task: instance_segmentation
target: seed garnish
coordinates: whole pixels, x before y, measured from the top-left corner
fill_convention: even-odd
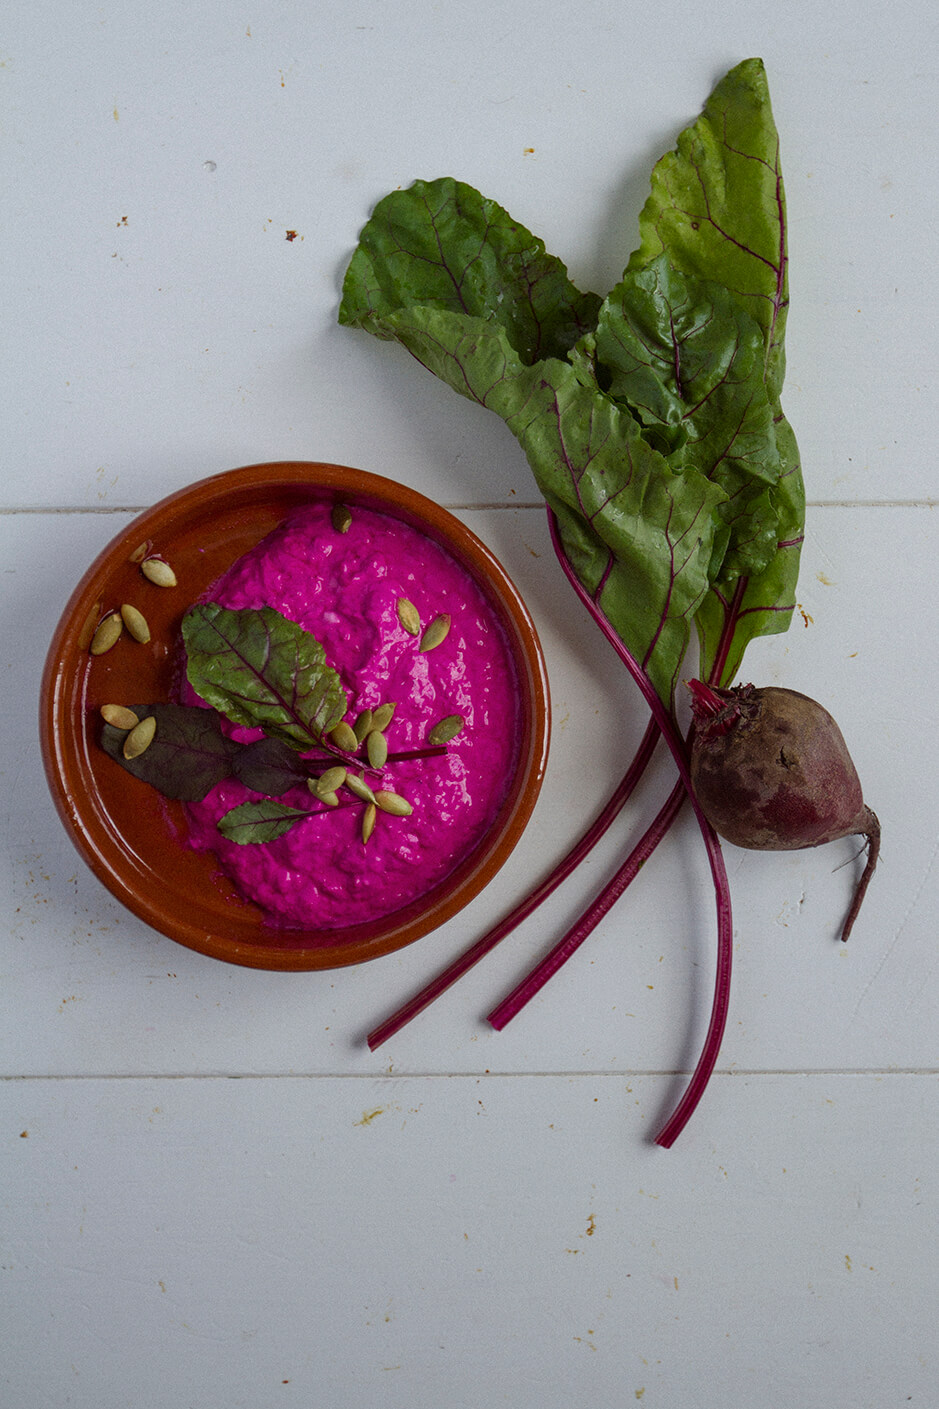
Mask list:
[[[376,800],[376,795],[368,784],[361,778],[354,774],[347,774],[345,781],[345,786],[357,797],[362,801],[373,804]]]
[[[432,620],[424,631],[421,639],[419,649],[422,653],[432,650],[441,644],[449,632],[451,624],[451,616],[447,613],[441,613]]]
[[[140,722],[136,713],[128,708],[117,704],[104,704],[100,710],[101,715],[105,722],[120,730],[130,731]]]
[[[156,716],[150,715],[135,725],[128,734],[124,742],[122,751],[125,759],[131,760],[138,757],[145,752],[152,742],[156,731]]]
[[[171,588],[177,586],[177,579],[173,570],[165,560],[155,555],[144,558],[141,564],[141,570],[144,576],[153,584],[160,587]]]
[[[465,719],[461,714],[453,714],[443,718],[431,729],[427,737],[428,743],[435,746],[446,744],[456,737],[464,727]]]
[[[314,781],[314,792],[321,797],[327,793],[334,793],[346,781],[347,769],[342,766],[335,766],[328,769]]]
[[[353,729],[347,722],[341,721],[329,731],[328,738],[335,746],[345,752],[355,753],[360,743]]]
[[[378,791],[374,795],[374,801],[381,810],[391,815],[402,817],[411,815],[413,811],[411,804],[402,796],[392,791],[383,789]]]
[[[377,816],[377,811],[375,803],[369,803],[366,807],[362,820],[362,829],[361,833],[363,843],[367,843],[373,833]]]
[[[353,727],[353,731],[356,737],[358,744],[362,744],[373,726],[373,713],[371,709],[364,709],[359,713],[354,722]]]
[[[419,611],[410,599],[402,597],[397,600],[397,614],[399,622],[405,631],[412,636],[416,637],[420,634],[421,624]]]
[[[95,630],[89,648],[92,655],[101,655],[113,648],[122,634],[123,628],[123,621],[120,612],[114,611],[104,617]]]
[[[372,712],[372,720],[371,725],[372,729],[384,732],[390,723],[393,716],[396,706],[394,702],[390,702],[381,705]]]
[[[333,505],[331,512],[331,521],[334,529],[339,533],[344,534],[348,532],[352,522],[352,515],[348,506],[340,502],[338,502]]]
[[[132,604],[124,603],[119,610],[125,627],[134,640],[144,644],[150,641],[150,632],[148,624],[142,613]]]
[[[377,769],[383,768],[386,762],[388,754],[388,745],[384,733],[374,730],[368,734],[366,742],[366,749],[369,763],[372,768]]]

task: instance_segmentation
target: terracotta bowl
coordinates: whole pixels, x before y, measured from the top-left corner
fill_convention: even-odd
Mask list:
[[[52,640],[43,675],[40,726],[44,764],[53,799],[69,834],[88,865],[111,892],[147,924],[188,948],[232,963],[272,970],[306,970],[337,967],[374,958],[416,941],[463,909],[495,875],[516,845],[532,813],[545,771],[549,737],[548,687],[544,662],[534,626],[516,589],[492,554],[459,520],[415,491],[376,475],[333,464],[286,462],[249,466],[205,479],[167,498],[135,519],[97,558],[74,591]],[[525,724],[518,771],[490,831],[446,878],[416,902],[381,919],[331,931],[276,929],[220,875],[214,856],[184,846],[185,818],[182,804],[169,802],[107,758],[98,741],[100,705],[108,700],[168,698],[181,616],[217,576],[276,526],[295,506],[324,495],[377,509],[415,526],[444,547],[480,585],[507,633],[522,693]],[[173,566],[181,588],[147,592],[151,645],[92,657],[87,645],[101,612],[121,602],[139,600],[140,570],[130,555],[149,539]]]

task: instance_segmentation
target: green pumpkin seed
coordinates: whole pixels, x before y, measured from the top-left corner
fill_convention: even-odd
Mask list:
[[[374,803],[369,803],[364,812],[362,820],[362,827],[361,834],[363,843],[367,843],[373,833],[377,816],[377,810]]]
[[[382,811],[392,815],[402,817],[411,815],[413,811],[411,804],[402,796],[389,790],[379,790],[374,795],[375,802]]]
[[[384,767],[388,754],[388,746],[386,738],[382,732],[374,730],[367,735],[366,747],[369,764],[373,769],[380,769]]]
[[[312,788],[316,795],[322,798],[326,793],[333,793],[346,782],[347,770],[344,766],[336,766],[328,769],[315,780],[311,780]]]
[[[376,800],[376,795],[368,784],[361,778],[353,774],[348,774],[345,780],[345,786],[357,797],[362,801],[373,804]]]
[[[160,587],[171,588],[177,586],[177,579],[173,570],[165,560],[157,556],[148,556],[141,562],[141,570],[144,576],[153,584]]]
[[[122,731],[131,731],[139,722],[138,716],[130,709],[120,705],[110,704],[101,705],[100,713],[105,722]]]
[[[441,644],[449,632],[451,624],[451,616],[446,613],[440,613],[428,625],[421,638],[419,650],[423,653],[432,650]]]
[[[343,534],[347,533],[352,523],[352,515],[350,510],[347,505],[338,502],[333,505],[331,512],[331,519],[333,527],[336,532]]]
[[[324,791],[326,792],[316,794],[319,801],[330,807],[337,807],[340,800],[338,794],[334,791]]]
[[[123,621],[119,612],[115,611],[106,615],[99,624],[93,634],[89,649],[92,655],[101,655],[113,648],[122,634],[123,628]]]
[[[415,637],[420,634],[421,626],[420,615],[412,600],[402,597],[397,600],[397,615],[402,628],[409,634]]]
[[[353,725],[353,731],[360,746],[363,742],[373,726],[373,712],[369,709],[365,709],[359,713]]]
[[[156,731],[156,717],[151,715],[142,720],[131,729],[124,741],[122,752],[125,759],[132,760],[142,755],[152,742]]]
[[[428,743],[435,747],[448,743],[460,733],[465,723],[464,717],[458,714],[453,714],[442,719],[431,729],[427,737]]]
[[[125,603],[120,608],[121,617],[128,632],[135,641],[145,644],[150,641],[150,632],[148,624],[142,613],[131,604]]]
[[[342,721],[329,731],[328,738],[336,747],[346,752],[354,753],[359,746],[359,742],[352,727],[347,723]]]
[[[372,719],[371,728],[380,732],[384,732],[390,723],[395,711],[396,706],[394,702],[390,702],[381,705],[372,712]]]

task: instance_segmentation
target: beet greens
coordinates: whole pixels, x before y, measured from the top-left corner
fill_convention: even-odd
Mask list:
[[[649,706],[653,721],[633,764],[586,836],[524,903],[369,1036],[376,1047],[487,952],[567,876],[635,787],[660,734],[672,752],[682,780],[615,878],[535,971],[489,1015],[500,1028],[573,952],[634,877],[690,796],[708,850],[718,911],[718,967],[714,1008],[701,1059],[679,1107],[656,1139],[670,1145],[693,1110],[716,1060],[728,1004],[731,939],[730,897],[717,837],[691,786],[689,752],[676,721],[675,693],[694,633],[699,644],[699,675],[715,689],[731,684],[751,639],[787,629],[792,616],[804,520],[804,494],[796,440],[781,408],[787,292],[787,231],[779,149],[763,64],[752,58],[735,66],[715,88],[699,117],[656,165],[639,223],[640,241],[616,287],[603,299],[574,287],[562,262],[499,205],[452,177],[420,182],[382,198],[362,232],[345,277],[339,321],[400,344],[456,391],[499,414],[519,441],[547,504],[556,554],[578,596],[620,656]]]

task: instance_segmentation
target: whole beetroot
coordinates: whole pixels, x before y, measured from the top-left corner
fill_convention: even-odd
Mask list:
[[[866,837],[868,857],[842,930],[842,941],[848,938],[878,859],[881,827],[875,813],[864,803],[860,781],[837,723],[819,703],[798,692],[782,688],[745,685],[719,690],[695,680],[690,683],[694,721],[690,771],[695,793],[708,820],[720,836],[739,847],[761,850],[805,849],[856,834]]]

